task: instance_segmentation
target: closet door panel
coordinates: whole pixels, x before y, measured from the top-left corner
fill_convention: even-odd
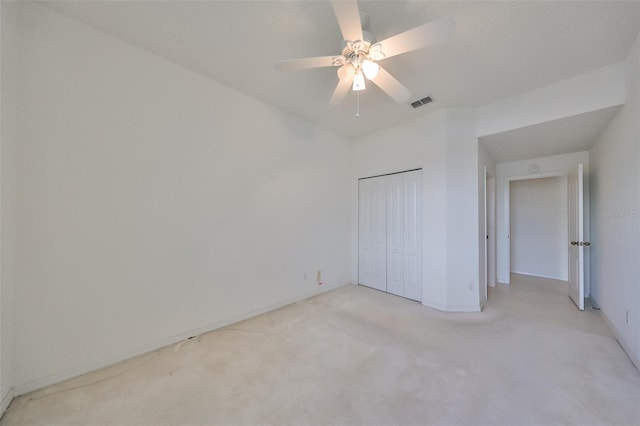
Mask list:
[[[422,276],[421,271],[422,243],[422,201],[421,197],[422,193],[422,171],[408,172],[403,174],[404,197],[404,246],[403,244],[405,278],[403,290],[403,296],[407,298],[420,301],[422,297]]]
[[[372,245],[373,257],[372,263],[373,267],[373,272],[371,286],[379,290],[386,291],[387,265],[386,266],[387,236],[387,181],[383,177],[370,179],[372,186],[372,202],[371,215],[373,239]]]
[[[358,194],[359,198],[358,203],[358,228],[359,242],[358,283],[367,286],[372,286],[373,269],[373,232],[371,216],[372,200],[372,186],[370,180],[359,180]]]
[[[403,239],[404,217],[404,197],[403,178],[402,174],[386,176],[388,181],[387,214],[387,292],[402,296],[404,284],[404,243]]]

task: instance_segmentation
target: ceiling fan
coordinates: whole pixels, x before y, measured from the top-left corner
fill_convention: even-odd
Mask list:
[[[365,89],[365,78],[376,85],[398,103],[405,103],[410,97],[412,93],[377,62],[400,54],[443,42],[451,38],[457,25],[452,17],[442,17],[378,42],[376,42],[372,34],[362,28],[367,26],[366,18],[358,9],[357,0],[331,0],[332,5],[345,43],[341,55],[313,57],[288,60],[277,62],[275,68],[281,71],[291,71],[332,66],[337,68],[338,83],[331,99],[330,105],[335,106],[341,103],[351,89],[357,92]]]

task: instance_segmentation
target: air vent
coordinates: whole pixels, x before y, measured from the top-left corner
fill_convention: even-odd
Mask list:
[[[417,108],[421,106],[425,105],[432,102],[434,100],[429,96],[426,97],[416,101],[412,102],[411,105],[413,108]]]

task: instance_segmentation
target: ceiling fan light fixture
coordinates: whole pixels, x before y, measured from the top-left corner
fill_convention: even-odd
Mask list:
[[[365,81],[362,69],[358,69],[355,73],[353,80],[353,84],[352,89],[354,91],[360,91],[365,90]]]
[[[373,80],[378,74],[380,68],[378,64],[374,62],[367,59],[362,64],[362,70],[364,73],[365,77],[369,80]]]
[[[338,78],[340,81],[344,81],[349,80],[354,76],[354,67],[349,63],[348,63],[338,68],[337,73]]]
[[[449,16],[437,19],[378,41],[367,29],[367,16],[358,10],[358,0],[330,0],[343,40],[340,54],[296,59],[277,62],[275,68],[281,71],[292,71],[306,69],[329,67],[338,67],[337,76],[339,80],[329,105],[335,106],[348,94],[350,86],[356,93],[356,98],[359,99],[359,91],[365,90],[365,79],[372,81],[375,85],[398,103],[406,103],[411,96],[411,92],[383,67],[378,65],[378,61],[445,41],[451,38],[456,28],[455,20]],[[413,103],[426,104],[424,99]]]

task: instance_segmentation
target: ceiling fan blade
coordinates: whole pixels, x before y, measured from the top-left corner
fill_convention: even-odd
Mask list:
[[[339,105],[344,99],[352,86],[353,79],[355,71],[351,64],[347,64],[337,69],[337,74],[339,82],[335,90],[330,102],[330,107],[335,107]]]
[[[456,27],[455,20],[451,17],[443,17],[388,38],[377,43],[381,46],[381,50],[386,58],[447,41],[452,37]]]
[[[380,67],[378,74],[374,79],[370,80],[398,103],[403,103],[409,100],[411,93],[410,91],[382,67]]]
[[[344,100],[346,96],[349,92],[352,86],[352,82],[346,79],[344,80],[339,80],[338,84],[332,96],[329,106],[333,108],[341,104]]]
[[[346,1],[344,0],[332,0],[332,5],[344,40],[352,41],[363,40],[363,35],[359,10],[357,1],[353,0]]]
[[[316,57],[304,58],[281,61],[275,63],[275,69],[279,71],[294,71],[313,68],[336,66],[341,64],[335,61],[343,58],[340,56],[324,56],[322,57]]]

